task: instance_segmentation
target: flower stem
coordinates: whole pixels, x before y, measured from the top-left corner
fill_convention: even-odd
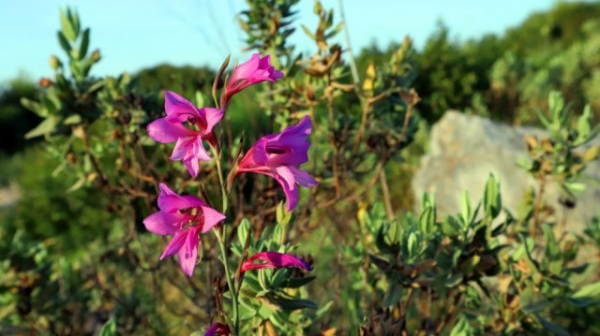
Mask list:
[[[221,233],[216,227],[214,230],[216,236],[219,244],[222,260],[224,266],[226,278],[230,294],[231,294],[233,311],[233,331],[235,335],[239,335],[239,322],[238,305],[237,292],[233,286],[231,274],[227,260],[226,247],[225,241],[226,237],[226,232],[227,226],[223,224]]]
[[[226,189],[224,181],[221,163],[221,157],[220,153],[216,150],[216,148],[211,145],[210,144],[211,151],[215,159],[217,170],[222,197],[222,213],[224,214],[226,213],[228,204],[227,197]]]
[[[221,232],[215,228],[214,231],[218,241],[220,249],[222,261],[225,271],[225,275],[227,282],[229,291],[231,296],[233,312],[233,331],[235,335],[239,335],[239,331],[238,292],[232,281],[232,275],[229,268],[226,250],[227,229],[227,225],[223,224]],[[221,153],[214,147],[210,145],[211,151],[215,160],[221,190],[222,202],[222,213],[226,214],[228,205],[227,194],[222,171],[221,160]]]

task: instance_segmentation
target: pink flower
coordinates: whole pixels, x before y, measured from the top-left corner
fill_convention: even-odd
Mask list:
[[[161,190],[158,200],[159,211],[145,218],[143,222],[147,230],[153,233],[161,235],[170,235],[174,236],[165,249],[160,259],[163,259],[177,254],[181,267],[185,274],[191,277],[195,267],[197,259],[198,247],[200,243],[199,234],[208,232],[212,228],[220,222],[225,219],[224,215],[209,207],[205,203],[193,196],[181,196],[172,191],[166,184],[162,183],[158,186]]]
[[[318,184],[308,173],[299,169],[298,166],[308,161],[308,157],[307,152],[311,144],[307,139],[311,132],[311,122],[309,117],[304,117],[297,125],[286,128],[283,132],[276,134],[264,136],[257,141],[244,156],[241,160],[236,173],[251,172],[267,175],[275,179],[281,184],[287,199],[287,208],[289,212],[294,209],[298,200],[298,189],[296,184],[306,187],[312,187]]]
[[[234,69],[225,89],[225,100],[223,106],[226,106],[231,97],[235,94],[249,86],[266,81],[275,82],[279,78],[283,77],[283,73],[274,69],[270,63],[270,55],[261,58],[259,53],[255,53],[249,60],[241,64]]]
[[[223,117],[223,110],[214,108],[198,108],[184,98],[171,91],[165,91],[165,109],[167,116],[154,121],[148,125],[147,130],[150,137],[161,143],[166,143],[177,142],[170,159],[175,161],[182,160],[191,175],[195,178],[199,171],[199,161],[210,161],[210,158],[203,145],[203,140],[214,141],[213,133],[212,132],[213,128]],[[191,128],[185,127],[183,123],[187,123]]]
[[[225,325],[221,323],[215,323],[213,324],[212,324],[204,335],[205,336],[214,336],[221,335],[225,336],[230,334],[230,330],[229,330],[228,326]]]
[[[242,273],[249,270],[281,268],[301,268],[309,271],[313,269],[313,267],[305,261],[301,259],[291,255],[275,252],[262,252],[254,255],[247,259],[243,264],[241,268]],[[261,263],[255,264],[253,263],[257,260],[261,261]]]

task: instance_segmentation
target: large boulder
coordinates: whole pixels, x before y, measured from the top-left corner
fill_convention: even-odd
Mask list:
[[[448,111],[439,122],[434,125],[431,132],[429,152],[421,160],[421,165],[412,182],[413,189],[418,200],[424,192],[434,193],[439,215],[460,213],[461,195],[463,191],[468,191],[472,202],[482,199],[484,186],[490,173],[498,177],[500,181],[503,206],[515,214],[527,190],[536,186],[536,182],[522,169],[516,166],[516,162],[521,158],[528,158],[523,137],[527,134],[542,136],[546,133],[542,129],[527,127],[513,127],[493,122],[484,118],[466,115],[455,111]],[[597,207],[600,203],[600,186],[595,183],[587,183],[587,190],[578,196],[575,208],[565,212],[568,231],[581,233],[585,226],[598,211]],[[556,216],[563,216],[563,208],[558,201],[561,197],[559,188],[551,181],[546,187],[544,201],[558,210]],[[588,165],[583,174],[600,181],[600,164],[596,161]]]

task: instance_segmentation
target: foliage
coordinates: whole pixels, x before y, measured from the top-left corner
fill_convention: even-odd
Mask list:
[[[92,78],[89,71],[100,59],[100,51],[89,52],[90,34],[73,10],[61,11],[58,40],[67,58],[50,57],[54,76],[40,82],[40,88],[12,86],[24,105],[42,120],[26,136],[44,141],[3,163],[1,171],[18,172],[21,200],[14,209],[0,209],[0,333],[69,334],[202,334],[212,322],[224,323],[240,334],[349,334],[374,335],[595,334],[599,333],[600,290],[597,258],[600,245],[600,220],[591,221],[581,237],[564,230],[568,223],[542,201],[545,185],[556,182],[564,192],[563,207],[572,206],[583,187],[581,171],[597,157],[597,147],[589,144],[600,129],[594,124],[597,23],[590,20],[597,4],[559,4],[551,13],[535,15],[505,37],[490,36],[464,43],[451,40],[447,29],[441,26],[419,53],[409,38],[384,50],[364,50],[355,61],[333,38],[345,28],[332,11],[315,2],[316,27],[296,26],[295,0],[249,1],[249,9],[238,17],[249,48],[271,57],[272,64],[286,76],[235,96],[215,134],[214,160],[202,164],[199,180],[190,179],[183,165],[168,159],[169,149],[152,141],[146,130],[147,124],[163,115],[163,90],[176,90],[199,106],[219,107],[218,91],[226,95],[230,77],[226,61],[221,70],[161,66],[128,76]],[[548,130],[547,138],[526,137],[530,158],[518,163],[538,181],[538,188],[524,196],[521,211],[512,213],[502,207],[501,182],[491,174],[478,202],[457,191],[462,203],[461,213],[439,218],[434,195],[423,195],[418,212],[410,210],[406,180],[426,144],[426,121],[435,121],[448,108],[470,108],[469,112],[518,122],[536,120]],[[215,206],[221,199],[227,222],[212,237],[201,235],[198,270],[189,280],[173,262],[158,260],[166,241],[148,233],[142,220],[154,211],[160,181]],[[258,136],[279,131],[307,116],[312,122],[310,160],[303,168],[318,180],[318,187],[303,191],[294,213],[284,211],[281,189],[269,178],[244,173],[233,182],[240,159]],[[312,273],[288,268],[240,271],[249,256],[265,250],[300,255],[315,267]],[[288,38],[299,28],[315,42],[312,56],[297,53]],[[515,37],[520,35],[532,44],[522,47]],[[536,39],[542,29],[550,40]],[[207,88],[213,87],[213,104]]]
[[[21,105],[20,100],[24,98],[32,99],[37,90],[35,86],[28,77],[23,74],[0,87],[0,132],[3,136],[2,148],[0,146],[0,151],[7,155],[23,150],[26,145],[24,139],[24,135],[40,121],[40,118],[35,115],[30,113]]]

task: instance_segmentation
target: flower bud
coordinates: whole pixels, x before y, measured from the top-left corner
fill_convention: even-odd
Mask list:
[[[49,59],[49,63],[50,67],[54,70],[56,70],[62,66],[62,64],[60,60],[56,56],[52,55]]]
[[[101,56],[100,51],[97,49],[93,51],[90,57],[93,62],[98,62],[100,60]]]
[[[54,83],[48,78],[41,78],[38,83],[40,87],[46,88],[52,85]]]

